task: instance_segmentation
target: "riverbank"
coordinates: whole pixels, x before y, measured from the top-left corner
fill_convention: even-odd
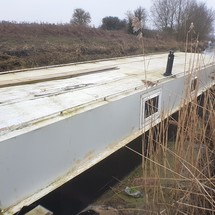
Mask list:
[[[184,44],[176,42],[175,40],[162,35],[158,35],[154,33],[148,34],[144,37],[144,46],[135,36],[122,31],[109,31],[93,28],[89,28],[78,26],[46,24],[39,24],[35,23],[31,24],[25,23],[19,24],[6,22],[2,22],[0,25],[0,71],[14,70],[33,67],[53,65],[92,60],[142,54],[142,53],[167,52],[170,50],[184,50]]]

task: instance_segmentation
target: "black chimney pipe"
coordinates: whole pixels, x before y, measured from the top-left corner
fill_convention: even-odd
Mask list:
[[[172,70],[174,58],[174,51],[172,51],[170,50],[168,57],[166,69],[166,72],[162,75],[167,76],[173,75],[172,74]]]

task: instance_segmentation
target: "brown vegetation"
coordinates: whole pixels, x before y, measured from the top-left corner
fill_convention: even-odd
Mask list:
[[[94,204],[103,205],[107,205],[116,208],[120,215],[165,214],[163,215],[182,214],[188,214],[192,215],[199,214],[211,215],[215,213],[215,203],[214,199],[215,195],[215,181],[214,174],[215,156],[214,149],[215,145],[214,138],[214,109],[215,105],[214,101],[215,95],[214,87],[207,91],[197,99],[197,96],[188,105],[186,101],[182,101],[183,108],[177,114],[170,116],[159,124],[143,134],[143,146],[147,151],[140,153],[127,146],[125,147],[143,158],[143,163],[142,168],[138,167],[133,173],[120,182],[108,192],[107,192]],[[125,195],[124,188],[128,186],[143,193],[143,198],[136,198]],[[176,135],[174,139],[168,139],[168,133],[173,126],[176,130]],[[149,147],[145,148],[146,140]]]
[[[25,23],[19,24],[6,22],[2,22],[0,25],[0,71],[12,70],[17,69],[41,66],[45,66],[98,59],[124,56],[140,54],[142,53],[142,48],[136,36],[128,34],[122,31],[106,31],[99,29],[83,27],[83,26],[60,25],[46,24],[36,24],[38,23],[31,24]],[[147,34],[145,40],[145,53],[148,53],[162,51],[167,51],[170,49],[179,50],[180,48],[179,44],[172,39],[161,36],[163,35],[158,36],[154,34]]]

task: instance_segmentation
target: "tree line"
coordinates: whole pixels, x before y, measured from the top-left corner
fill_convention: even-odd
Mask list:
[[[194,31],[195,37],[199,40],[205,40],[209,39],[210,34],[214,31],[215,11],[207,6],[205,2],[198,2],[195,0],[152,0],[152,5],[150,11],[148,11],[140,5],[135,11],[129,11],[125,14],[125,18],[121,20],[117,17],[109,16],[103,18],[101,26],[99,28],[106,30],[124,30],[133,35],[132,21],[134,17],[138,18],[140,22],[143,35],[149,31],[149,20],[153,25],[153,31],[162,32],[169,35],[173,36],[180,41],[185,39],[191,23],[193,23],[194,27]],[[79,25],[90,26],[91,21],[91,17],[90,13],[80,8],[74,10],[70,23],[74,25]]]

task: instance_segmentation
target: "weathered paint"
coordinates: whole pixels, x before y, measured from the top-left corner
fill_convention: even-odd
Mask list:
[[[18,211],[22,207],[35,201],[81,173],[140,135],[142,131],[150,128],[151,122],[144,121],[143,102],[151,95],[158,93],[160,97],[159,110],[153,123],[157,123],[161,120],[160,116],[164,117],[179,109],[181,101],[185,99],[189,101],[193,95],[187,99],[187,90],[185,86],[190,86],[192,77],[197,77],[199,81],[198,95],[214,84],[214,80],[211,76],[215,70],[214,64],[205,66],[206,57],[202,62],[198,58],[197,70],[193,69],[192,74],[183,71],[184,54],[178,52],[173,72],[174,76],[165,78],[162,76],[166,63],[166,55],[158,55],[147,58],[150,63],[147,69],[147,80],[144,80],[143,63],[142,57],[117,59],[113,61],[95,62],[100,65],[107,66],[109,64],[118,66],[119,70],[86,75],[63,80],[58,80],[28,85],[0,88],[0,175],[0,206],[5,214],[12,214]],[[39,70],[33,70],[33,75],[43,75],[47,71]],[[76,65],[80,67],[92,67],[92,63]],[[61,72],[64,68],[49,68],[55,72]],[[31,71],[27,72],[19,74],[30,76]],[[12,78],[10,72],[5,79]],[[73,67],[65,69],[77,69]]]

